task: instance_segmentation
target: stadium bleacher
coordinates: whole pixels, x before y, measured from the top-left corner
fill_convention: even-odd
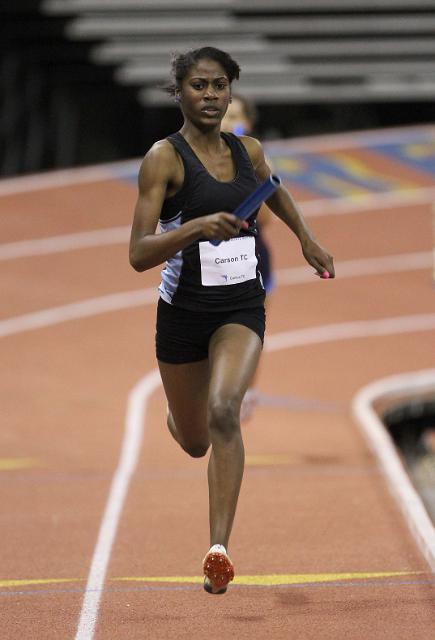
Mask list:
[[[64,166],[120,157],[137,152],[125,139],[137,137],[141,148],[146,147],[152,134],[161,135],[155,128],[155,110],[160,108],[161,120],[170,112],[174,119],[174,105],[159,87],[167,81],[171,53],[202,45],[213,45],[229,51],[241,65],[243,73],[237,89],[256,101],[260,108],[270,112],[290,106],[296,111],[308,106],[361,104],[361,113],[365,105],[387,103],[417,103],[429,105],[435,96],[435,0],[312,0],[221,0],[217,3],[213,0],[22,0],[18,3],[0,0],[2,42],[1,46],[0,81],[3,98],[0,108],[0,141],[4,149],[0,170],[3,175],[36,170],[41,167]],[[119,127],[119,112],[124,113],[123,128],[129,120],[144,121],[140,136],[126,130],[114,146],[107,141]],[[93,145],[86,141],[86,131],[92,131]],[[103,110],[107,121],[106,126],[99,116]],[[342,115],[334,119],[344,125]]]
[[[279,103],[291,101],[362,100],[382,98],[387,100],[428,99],[435,95],[435,2],[431,0],[365,0],[361,4],[350,0],[227,0],[221,2],[181,0],[44,0],[43,9],[51,15],[71,17],[66,32],[76,40],[101,39],[103,43],[92,51],[92,59],[99,63],[112,63],[118,66],[115,76],[119,82],[137,86],[144,105],[167,104],[168,98],[154,87],[166,79],[168,60],[171,51],[203,44],[228,43],[230,53],[237,54],[243,69],[240,90],[259,103]]]

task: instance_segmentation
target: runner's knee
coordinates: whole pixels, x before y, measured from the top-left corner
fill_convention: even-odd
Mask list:
[[[177,440],[180,445],[184,451],[194,458],[200,458],[205,456],[207,452],[210,445],[210,441],[205,437],[199,436],[199,440],[194,436],[183,435],[179,432],[177,432]],[[189,433],[189,429],[184,432],[184,434]]]
[[[182,445],[183,449],[193,458],[200,458],[205,456],[209,448],[209,443],[196,443],[194,444],[186,445]]]
[[[216,397],[209,400],[208,415],[209,428],[211,432],[219,433],[222,437],[231,438],[235,432],[240,428],[240,401],[234,397],[228,398]]]
[[[193,422],[190,420],[184,423],[180,421],[176,423],[172,414],[169,411],[168,418],[168,426],[174,438],[178,442],[182,449],[192,457],[197,458],[204,457],[208,450],[210,443],[205,427],[200,423]],[[205,420],[201,423],[205,426]]]

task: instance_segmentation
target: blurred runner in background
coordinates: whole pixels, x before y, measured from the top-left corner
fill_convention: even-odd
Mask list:
[[[221,124],[221,130],[233,133],[238,136],[247,135],[255,135],[255,128],[258,117],[257,109],[253,102],[242,95],[233,93],[231,102]],[[272,214],[267,205],[263,204],[257,216],[257,227],[258,231],[257,246],[260,262],[260,268],[266,293],[266,309],[269,305],[270,295],[274,287],[271,252],[268,244],[264,236],[263,229],[272,221]],[[240,417],[243,422],[251,417],[259,399],[259,395],[254,385],[255,379],[243,398]],[[266,159],[272,171],[270,160]]]

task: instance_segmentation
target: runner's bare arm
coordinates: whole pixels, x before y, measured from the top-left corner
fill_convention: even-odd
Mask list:
[[[307,225],[301,213],[286,188],[282,184],[266,202],[267,206],[289,227],[298,238],[300,242],[303,254],[308,263],[314,267],[319,275],[323,274],[325,270],[329,273],[330,277],[335,277],[335,273],[332,256],[317,242],[312,232]],[[265,180],[270,176],[271,172],[270,168],[267,163],[262,147],[259,141],[245,135],[242,140],[245,145],[254,167],[258,179],[261,182]]]
[[[176,182],[177,174],[177,158],[170,144],[166,141],[159,141],[147,153],[142,163],[139,173],[139,193],[135,208],[130,240],[129,258],[131,266],[137,271],[144,271],[162,263],[199,238],[226,240],[237,235],[243,223],[231,214],[223,212],[208,215],[186,222],[176,229],[162,234],[155,234],[164,200],[170,187]]]

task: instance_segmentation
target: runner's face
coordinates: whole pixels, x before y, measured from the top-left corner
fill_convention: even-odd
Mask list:
[[[191,68],[182,82],[181,90],[178,94],[181,99],[181,107],[185,117],[201,128],[205,127],[209,128],[217,126],[222,119],[228,106],[230,95],[230,83],[227,75],[221,64],[209,59],[201,59],[195,66]]]

